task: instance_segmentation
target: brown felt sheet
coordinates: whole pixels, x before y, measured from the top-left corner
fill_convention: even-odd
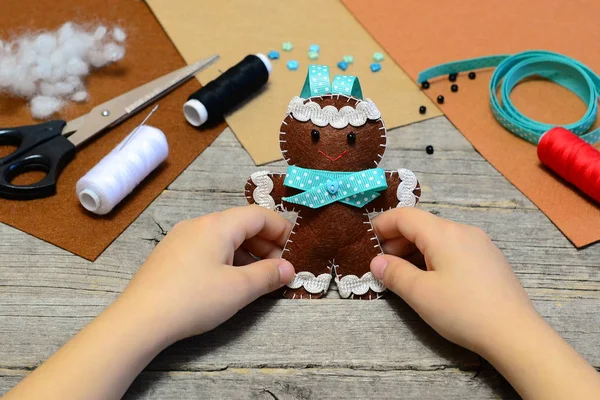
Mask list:
[[[144,110],[81,149],[60,176],[57,195],[50,198],[28,201],[21,201],[0,199],[0,221],[15,227],[90,260],[95,259],[150,203],[199,154],[205,149],[224,128],[222,124],[209,130],[199,131],[188,125],[183,116],[181,108],[189,94],[201,86],[194,79],[159,101],[160,107],[147,123],[162,130],[168,138],[170,153],[166,163],[147,179],[108,216],[100,217],[86,212],[80,205],[75,194],[75,183],[144,119],[150,108]],[[95,1],[61,0],[41,3],[35,0],[3,1],[0,17],[0,37],[4,39],[30,30],[55,29],[67,21],[95,24],[104,23],[108,25],[119,24],[128,32],[126,57],[117,64],[92,73],[87,82],[91,99],[84,104],[67,106],[57,117],[69,120],[91,110],[94,106],[173,70],[183,67],[185,63],[144,2],[129,0],[111,0]],[[34,123],[24,100],[0,96],[0,123],[3,128]]]
[[[597,17],[600,13],[600,3],[596,0],[486,0],[464,0],[459,2],[443,0],[404,1],[380,0],[342,0],[352,13],[409,75],[414,81],[421,70],[451,61],[496,54],[510,54],[526,50],[541,49],[563,53],[576,59],[600,73],[600,53],[593,46],[600,41]],[[451,93],[448,78],[442,78],[431,82],[431,88],[424,92],[434,99],[441,93],[447,100],[440,108],[482,155],[522,192],[533,201],[576,246],[580,247],[600,240],[600,207],[541,166],[537,158],[535,146],[509,133],[496,122],[490,110],[487,89],[492,71],[478,71],[476,80],[470,81],[464,73],[458,79],[459,93]],[[513,93],[512,98],[518,108],[531,117],[548,123],[565,124],[579,119],[586,109],[577,97],[565,89],[549,82],[534,81],[520,86]],[[435,132],[431,132],[431,143],[435,146]]]

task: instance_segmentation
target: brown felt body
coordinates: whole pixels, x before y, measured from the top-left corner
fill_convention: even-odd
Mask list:
[[[170,149],[168,160],[152,174],[110,214],[102,217],[86,212],[76,199],[75,188],[76,181],[93,167],[145,118],[149,111],[143,111],[99,137],[79,151],[74,159],[64,170],[58,181],[57,194],[53,197],[30,201],[0,200],[0,222],[6,223],[88,259],[93,260],[110,244],[193,159],[205,149],[224,128],[224,124],[205,130],[196,130],[185,121],[181,108],[189,95],[200,87],[196,80],[192,80],[159,101],[159,108],[147,123],[162,130],[167,137]],[[56,0],[51,5],[42,7],[37,0],[3,1],[0,17],[0,37],[5,40],[28,31],[53,30],[70,20],[85,24],[121,25],[128,34],[125,58],[116,64],[91,73],[87,80],[90,100],[82,104],[67,106],[56,118],[69,120],[90,111],[93,107],[118,95],[186,65],[144,2],[115,0],[92,1]],[[0,95],[0,121],[3,128],[37,123],[32,118],[24,100]]]
[[[397,172],[390,171],[386,173],[388,187],[379,197],[361,209],[337,202],[318,209],[314,209],[286,202],[282,198],[295,195],[300,191],[282,185],[287,174],[270,174],[274,186],[271,194],[276,204],[281,204],[284,209],[298,212],[298,217],[282,256],[295,266],[296,272],[307,271],[317,276],[324,273],[341,278],[346,275],[355,275],[359,277],[369,271],[370,261],[382,251],[377,237],[372,227],[368,213],[385,211],[396,206],[398,202],[396,191],[401,181]],[[288,164],[306,168],[336,171],[357,171],[376,167],[383,156],[386,142],[386,131],[382,120],[370,121],[359,127],[348,126],[339,130],[330,126],[320,127],[309,121],[301,122],[288,115],[284,119],[280,132],[281,148]],[[342,95],[335,95],[310,99],[323,106],[332,105],[339,109],[348,104],[354,106],[358,100]],[[289,298],[319,298],[323,294],[313,295],[301,288],[296,290],[288,289],[284,295]],[[255,186],[249,179],[246,185],[246,197],[250,203],[255,203],[252,196]],[[375,299],[378,295],[370,291],[364,295],[353,298]],[[348,143],[347,136],[351,132],[356,135],[355,143]],[[311,130],[319,130],[319,140],[313,140]],[[333,161],[321,153],[335,158],[342,154],[341,158]],[[421,192],[418,185],[414,192],[418,198]]]

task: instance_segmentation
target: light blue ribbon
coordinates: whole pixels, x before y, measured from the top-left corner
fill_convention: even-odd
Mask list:
[[[324,65],[311,65],[309,66],[307,75],[300,97],[305,98],[316,96],[321,96],[327,94],[342,94],[362,99],[362,90],[358,78],[354,76],[344,75],[338,75],[334,76],[333,82],[330,83],[330,76],[329,67]]]
[[[536,121],[524,115],[515,107],[510,98],[510,93],[519,82],[531,76],[541,76],[554,82],[572,91],[587,104],[587,110],[584,116],[577,122],[562,126],[578,135],[583,140],[592,144],[600,140],[600,128],[587,133],[594,123],[598,112],[598,102],[600,90],[600,77],[585,65],[567,56],[547,51],[528,51],[512,55],[501,55],[477,58],[443,64],[426,70],[419,74],[418,81],[420,83],[439,76],[482,68],[496,67],[489,84],[490,105],[494,116],[504,127],[518,136],[534,144],[538,143],[542,135],[550,129],[557,126]],[[502,102],[498,96],[498,87],[500,91]]]
[[[333,80],[332,84],[332,94],[341,94],[357,98],[362,99],[362,90],[358,78],[354,76],[342,75],[336,75]]]
[[[284,197],[283,200],[287,202],[305,206],[313,209],[320,208],[335,202],[339,202],[356,207],[361,208],[381,195],[379,192],[388,189],[384,170],[380,168],[371,169],[354,172],[339,172],[322,170],[306,169],[295,166],[289,166],[287,172],[287,176],[284,182],[285,186],[304,191],[302,193],[289,197]]]

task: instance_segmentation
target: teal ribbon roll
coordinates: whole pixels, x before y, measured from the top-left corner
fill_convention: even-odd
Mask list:
[[[311,208],[320,208],[335,202],[339,202],[356,207],[361,208],[381,195],[379,192],[387,189],[387,184],[385,172],[382,168],[377,168],[353,172],[341,172],[322,170],[307,169],[295,166],[290,166],[287,171],[287,175],[284,181],[285,186],[304,191],[294,196],[282,198],[287,202],[301,205]]]
[[[589,132],[596,119],[598,112],[598,103],[600,91],[600,77],[592,70],[580,62],[567,56],[553,52],[539,51],[527,51],[513,55],[498,55],[471,59],[447,63],[430,68],[420,73],[418,79],[419,83],[444,75],[478,69],[496,67],[490,80],[489,87],[490,104],[494,117],[507,129],[516,135],[532,143],[537,145],[542,135],[556,125],[547,124],[531,119],[520,112],[511,101],[510,95],[515,86],[521,81],[532,76],[540,76],[550,80],[568,89],[577,95],[587,106],[586,112],[582,118],[576,122],[562,126],[580,137],[584,141],[592,144],[600,141],[600,128]],[[499,90],[502,101],[498,96]]]

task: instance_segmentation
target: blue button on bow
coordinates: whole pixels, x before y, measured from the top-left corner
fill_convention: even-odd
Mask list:
[[[329,193],[333,195],[337,193],[339,188],[339,186],[338,181],[329,180],[329,178],[326,182],[326,188]]]

